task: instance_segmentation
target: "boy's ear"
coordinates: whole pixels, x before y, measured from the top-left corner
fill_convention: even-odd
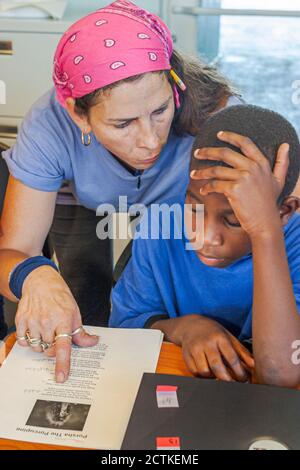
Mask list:
[[[290,197],[285,198],[280,207],[280,216],[282,223],[283,226],[287,224],[290,219],[294,214],[300,207],[300,198],[299,198],[295,196],[288,196]]]

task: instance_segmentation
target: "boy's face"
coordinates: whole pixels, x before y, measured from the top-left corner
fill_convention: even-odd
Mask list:
[[[226,197],[222,194],[212,193],[206,196],[200,195],[199,191],[209,180],[190,180],[185,203],[192,205],[192,218],[185,218],[185,226],[189,239],[193,240],[193,232],[196,226],[197,208],[197,204],[204,204],[204,233],[203,246],[199,249],[195,249],[198,257],[205,265],[218,268],[223,268],[228,266],[239,259],[251,253],[251,244],[250,239],[246,232],[242,229]]]

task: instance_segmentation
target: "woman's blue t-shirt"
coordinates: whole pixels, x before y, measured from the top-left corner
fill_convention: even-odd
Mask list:
[[[111,204],[118,208],[119,195],[127,196],[129,205],[141,203],[147,206],[153,203],[159,203],[169,198],[183,193],[188,185],[190,157],[194,136],[179,137],[171,133],[158,161],[149,169],[143,172],[131,173],[108,151],[92,135],[92,144],[86,148],[81,141],[81,133],[79,129],[69,116],[66,110],[56,101],[54,88],[39,99],[33,106],[23,121],[16,144],[10,149],[3,153],[11,174],[27,186],[42,191],[55,192],[60,189],[64,181],[70,181],[74,192],[79,203],[88,208],[95,209],[101,204]]]

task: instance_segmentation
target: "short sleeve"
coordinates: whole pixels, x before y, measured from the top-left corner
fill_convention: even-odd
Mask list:
[[[286,251],[289,267],[291,279],[293,286],[294,295],[298,310],[300,315],[300,215],[296,212],[291,218],[288,223],[284,228],[285,238]]]
[[[300,315],[300,241],[299,243],[298,250],[299,250],[297,254],[294,258],[289,260],[289,265],[294,294],[297,307],[299,315]]]
[[[58,124],[49,104],[49,108],[43,109],[33,107],[24,120],[20,129],[17,140],[14,146],[8,150],[2,153],[2,155],[6,162],[11,175],[26,185],[34,189],[49,192],[54,192],[59,190],[65,178],[64,162],[68,157],[67,149],[62,137],[63,129],[59,130]]]
[[[144,328],[147,323],[152,317],[163,316],[167,314],[161,294],[151,264],[151,256],[149,252],[159,240],[146,240],[138,239],[134,241],[133,248],[132,257],[119,281],[113,291],[112,298],[112,311],[110,321],[110,327],[133,328]]]
[[[144,328],[149,324],[149,320],[155,317],[165,318],[169,318],[167,309],[162,292],[164,283],[164,267],[167,263],[167,254],[164,248],[164,242],[160,236],[158,239],[143,236],[139,237],[136,236],[133,245],[132,256],[114,290],[112,296],[112,311],[110,319],[110,326],[122,328]],[[141,220],[139,233],[146,234],[154,224],[154,219],[151,224],[150,210],[148,211]],[[155,223],[159,222],[155,218]]]

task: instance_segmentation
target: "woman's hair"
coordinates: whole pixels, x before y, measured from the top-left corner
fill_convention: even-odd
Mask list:
[[[204,122],[210,115],[223,106],[226,99],[233,95],[238,95],[238,93],[222,75],[214,67],[207,65],[199,59],[189,57],[174,50],[171,59],[171,66],[184,82],[187,88],[185,92],[178,89],[180,97],[181,105],[175,114],[173,124],[173,131],[178,135],[183,135],[187,134],[196,135]],[[91,108],[99,102],[100,97],[105,96],[105,93],[109,91],[123,83],[133,82],[141,79],[146,74],[141,74],[116,82],[75,100],[75,110],[78,115],[84,115],[88,116]],[[155,73],[164,74],[173,88],[175,82],[168,71],[152,72]]]

